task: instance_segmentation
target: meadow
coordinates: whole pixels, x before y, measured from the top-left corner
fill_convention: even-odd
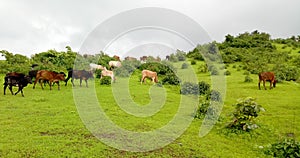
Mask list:
[[[299,83],[292,81],[284,81],[271,90],[258,90],[258,75],[250,74],[253,82],[248,83],[244,82],[245,77],[243,69],[239,71],[230,63],[227,68],[231,73],[226,79],[226,94],[224,98],[224,105],[218,121],[209,133],[203,137],[199,137],[199,129],[204,119],[194,119],[181,136],[164,147],[146,152],[134,152],[115,149],[101,142],[88,130],[80,117],[75,101],[73,89],[85,94],[94,89],[101,107],[110,120],[120,127],[131,131],[144,132],[157,129],[167,124],[178,111],[181,95],[179,94],[180,86],[165,85],[157,88],[164,89],[167,95],[165,102],[159,111],[150,117],[135,117],[123,111],[118,105],[113,95],[112,86],[100,85],[99,79],[89,80],[89,88],[79,86],[79,81],[75,80],[76,87],[62,85],[59,92],[56,85],[51,92],[48,85],[43,91],[38,84],[36,89],[32,89],[32,85],[28,85],[24,90],[25,98],[19,94],[15,96],[11,95],[8,89],[5,96],[1,92],[0,99],[0,157],[269,157],[263,152],[271,144],[291,136],[299,140],[300,122],[300,87]],[[235,133],[224,127],[232,121],[232,113],[234,109],[232,105],[236,103],[238,98],[255,97],[257,102],[266,110],[260,113],[256,120],[259,128],[249,132]],[[153,86],[148,80],[146,84],[141,85],[139,80],[140,76],[139,70],[130,77],[128,86],[131,99],[142,107],[151,101],[149,91]],[[189,65],[195,70],[198,80],[210,82],[211,76],[207,73],[198,73],[197,69],[200,63],[198,61],[196,65]],[[183,62],[178,62],[173,66],[177,67],[178,73],[182,73],[180,67]],[[119,77],[115,85],[120,86],[121,81],[127,79]],[[3,83],[4,73],[0,77],[0,83]]]

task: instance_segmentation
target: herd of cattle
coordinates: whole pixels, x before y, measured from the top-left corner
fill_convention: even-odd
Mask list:
[[[28,75],[22,74],[24,73],[19,73],[15,72],[7,73],[4,78],[4,96],[6,93],[6,88],[9,87],[9,89],[12,95],[17,95],[20,91],[22,95],[24,98],[23,89],[23,88],[27,86],[28,84],[32,84],[33,82],[33,90],[38,82],[40,84],[42,89],[44,89],[43,85],[47,84],[50,86],[50,90],[52,90],[52,86],[57,83],[58,89],[59,90],[60,90],[60,86],[59,81],[65,81],[65,85],[66,87],[68,82],[71,78],[72,85],[75,86],[74,83],[74,79],[79,79],[80,81],[80,87],[82,84],[82,80],[84,80],[86,84],[86,87],[88,87],[88,82],[86,81],[90,78],[94,78],[94,76],[93,72],[98,69],[101,70],[101,74],[100,81],[103,77],[107,76],[110,77],[112,82],[115,82],[116,79],[113,71],[109,70],[105,67],[101,65],[90,63],[90,69],[89,71],[85,70],[77,70],[69,69],[68,72],[68,77],[66,78],[67,75],[63,72],[59,72],[44,70],[33,70],[29,71]],[[152,82],[156,82],[157,84],[158,80],[157,73],[149,70],[143,70],[142,73],[142,77],[141,82],[142,80],[143,82],[146,77],[152,79]],[[119,61],[111,61],[107,64],[109,64],[110,68],[117,68],[122,66],[121,62]],[[13,93],[12,88],[13,86],[18,87],[18,91],[15,93]],[[34,80],[34,82],[31,81]]]
[[[33,89],[35,89],[36,84],[39,82],[43,90],[43,84],[48,83],[51,91],[53,86],[56,82],[59,91],[60,87],[59,81],[65,81],[65,86],[67,86],[68,80],[71,79],[72,84],[74,87],[74,79],[80,79],[80,87],[82,84],[82,80],[84,80],[86,84],[86,87],[88,87],[88,82],[86,81],[90,78],[94,78],[93,72],[98,69],[101,70],[101,75],[100,80],[105,76],[109,76],[114,83],[116,79],[112,70],[109,70],[105,67],[101,65],[90,63],[90,71],[82,70],[78,70],[68,69],[68,77],[66,78],[66,74],[63,72],[59,72],[44,70],[32,70],[26,75],[22,73],[13,72],[7,73],[4,79],[4,96],[6,93],[6,89],[8,86],[12,95],[17,95],[20,91],[24,98],[23,90],[28,84],[32,84],[32,80],[34,79]],[[274,72],[263,72],[258,74],[259,78],[258,87],[260,90],[260,84],[263,80],[263,85],[266,90],[265,84],[266,80],[270,82],[270,89],[276,86],[276,81]],[[157,73],[149,70],[143,70],[142,72],[141,85],[145,80],[145,78],[150,78],[153,83],[158,83],[158,78]],[[117,68],[122,66],[121,61],[110,61],[109,64],[110,68]],[[13,93],[12,88],[13,86],[18,87],[18,91],[15,93]]]

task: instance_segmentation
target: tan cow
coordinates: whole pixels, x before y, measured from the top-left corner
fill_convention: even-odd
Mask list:
[[[157,83],[158,81],[158,79],[157,72],[155,72],[148,70],[144,70],[143,69],[142,74],[141,85],[143,81],[144,82],[145,82],[145,78],[150,78],[151,79],[153,83]]]
[[[112,78],[111,79],[114,83],[116,79],[114,75],[114,72],[106,69],[106,67],[103,67],[105,68],[101,71],[101,76],[100,78],[101,80],[104,76],[108,76]]]

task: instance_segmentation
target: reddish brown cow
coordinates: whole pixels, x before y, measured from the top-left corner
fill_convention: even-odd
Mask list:
[[[53,86],[52,82],[57,83],[58,87],[58,90],[60,90],[59,80],[60,81],[64,81],[65,79],[65,74],[55,72],[44,70],[39,70],[37,73],[35,82],[34,83],[33,89],[35,89],[35,87],[36,83],[40,80],[47,80],[49,81],[50,89],[51,91],[52,89],[52,84]],[[42,88],[43,89],[44,89],[41,81],[40,84]]]
[[[272,84],[274,88],[276,87],[276,83],[275,74],[272,72],[262,72],[258,74],[259,78],[259,81],[258,86],[260,90],[260,85],[261,81],[263,81],[263,85],[266,91],[265,82],[268,81],[270,82],[270,89],[272,89]]]
[[[120,57],[116,55],[113,56],[113,57],[116,61],[120,61]]]
[[[144,83],[145,78],[150,78],[152,80],[153,84],[154,82],[157,83],[158,81],[157,73],[149,70],[143,70],[142,72],[142,76],[141,83],[141,85],[143,81]]]

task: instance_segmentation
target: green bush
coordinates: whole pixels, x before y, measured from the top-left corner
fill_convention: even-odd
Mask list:
[[[187,63],[183,63],[181,67],[183,69],[187,69],[189,65]]]
[[[250,75],[250,72],[248,71],[246,71],[242,74],[245,75]]]
[[[163,78],[161,82],[162,82],[162,84],[177,85],[179,85],[181,82],[179,78],[178,79],[178,75],[177,77],[176,74],[172,72],[173,73],[167,73]]]
[[[244,82],[253,82],[253,80],[248,74],[246,77],[245,75],[245,79]]]
[[[196,65],[196,61],[194,60],[192,60],[191,63],[191,65]]]
[[[212,107],[214,106],[209,106],[211,105],[209,101],[203,101],[205,102],[201,102],[198,106],[195,112],[194,117],[195,118],[201,119],[205,117],[206,116],[209,118],[207,119],[212,119],[217,116],[218,118],[217,111],[218,113],[217,108]]]
[[[209,70],[208,69],[206,64],[203,64],[199,65],[198,69],[200,73],[205,73]]]
[[[190,94],[198,95],[199,93],[199,88],[198,84],[189,82],[185,82],[181,85],[180,94],[181,94],[185,95]]]
[[[202,81],[198,83],[199,89],[199,95],[204,95],[208,93],[209,93],[210,87],[211,86],[207,83],[203,81]]]
[[[100,80],[100,85],[110,85],[111,83],[111,77],[107,76],[106,76],[101,79]]]
[[[284,140],[277,143],[272,144],[271,147],[266,150],[265,154],[270,155],[272,155],[274,157],[290,158],[294,157],[294,158],[298,157],[299,158],[300,156],[300,142],[299,142],[294,139],[284,139]]]
[[[233,119],[234,121],[228,125],[228,128],[233,128],[238,130],[249,131],[258,128],[258,127],[254,120],[258,115],[260,112],[260,111],[264,111],[264,108],[260,105],[257,103],[256,103],[254,98],[249,97],[245,99],[239,99],[237,103],[232,106],[235,106],[235,110],[233,113]]]
[[[229,70],[226,70],[224,73],[224,75],[228,76],[232,74],[231,73]]]
[[[215,90],[211,90],[210,92],[206,94],[206,100],[216,101],[217,102],[221,102],[222,101],[222,97],[220,92]]]

